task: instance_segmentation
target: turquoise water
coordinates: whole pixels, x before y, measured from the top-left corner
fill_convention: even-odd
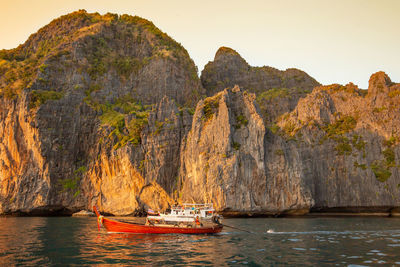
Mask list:
[[[81,265],[106,264],[162,266],[169,265],[231,266],[245,265],[254,266],[277,265],[337,265],[342,266],[355,265],[374,266],[378,264],[391,265],[400,265],[400,219],[394,218],[270,218],[248,219],[225,219],[224,223],[252,231],[251,234],[225,227],[221,234],[213,235],[171,235],[109,234],[97,231],[96,218],[50,217],[1,217],[0,222],[0,265]]]

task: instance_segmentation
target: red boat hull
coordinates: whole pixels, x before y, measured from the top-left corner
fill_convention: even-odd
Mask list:
[[[215,225],[211,227],[196,227],[192,228],[182,227],[155,226],[133,223],[123,222],[102,217],[94,206],[94,210],[98,218],[98,222],[103,225],[103,226],[108,232],[129,233],[154,234],[169,234],[173,233],[186,234],[212,234],[221,232],[223,227],[222,225]]]

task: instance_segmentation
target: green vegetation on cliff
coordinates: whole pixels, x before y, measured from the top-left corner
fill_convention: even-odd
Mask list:
[[[116,137],[117,141],[112,148],[117,149],[122,147],[129,143],[135,146],[141,143],[141,132],[148,122],[149,110],[153,107],[149,106],[144,106],[139,102],[135,101],[131,96],[128,95],[117,99],[113,104],[108,103],[100,105],[102,114],[99,118],[103,126],[111,127],[112,130],[108,137]]]
[[[265,91],[257,95],[257,102],[258,104],[262,104],[265,100],[269,101],[279,97],[282,98],[286,97],[290,97],[291,90],[287,88],[272,88],[272,89]]]
[[[244,127],[248,125],[248,118],[247,120],[244,114],[236,114],[235,118],[236,122],[235,126],[234,124],[235,129],[240,129],[243,125]]]
[[[376,160],[370,165],[371,169],[375,175],[376,179],[381,182],[385,182],[386,181],[391,177],[392,173],[390,169],[394,167],[396,167],[395,157],[395,153],[393,149],[393,146],[398,142],[398,138],[391,136],[388,140],[384,140],[383,144],[386,148],[382,151],[382,154],[384,158],[384,160]]]
[[[75,198],[76,197],[80,194],[79,184],[82,178],[85,174],[87,170],[87,167],[85,166],[81,166],[75,170],[72,178],[67,178],[59,181],[62,187],[62,191],[65,192],[69,192],[73,193],[73,197]]]
[[[36,108],[40,106],[50,100],[58,100],[62,98],[63,97],[63,93],[54,91],[38,90],[33,90],[30,95],[30,97],[29,108],[32,109]]]
[[[334,139],[338,136],[340,136],[351,131],[356,127],[357,121],[353,116],[348,115],[339,118],[334,122],[323,127],[323,129],[326,133],[326,137]]]
[[[339,114],[337,119],[334,122],[321,127],[325,134],[318,143],[323,144],[325,140],[330,139],[337,142],[335,149],[339,155],[349,155],[353,152],[351,144],[353,144],[358,150],[362,149],[365,144],[363,143],[362,138],[357,135],[353,136],[352,143],[346,135],[346,134],[350,132],[356,127],[357,121],[354,117],[350,115],[342,116]]]
[[[210,120],[217,111],[219,106],[219,103],[221,96],[219,93],[217,96],[211,97],[205,99],[204,102],[203,110],[205,118],[206,121]]]
[[[374,161],[370,166],[375,176],[378,181],[383,182],[387,181],[388,179],[392,174],[390,170],[387,167],[384,161]]]

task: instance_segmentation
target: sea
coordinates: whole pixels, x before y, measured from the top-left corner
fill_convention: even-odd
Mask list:
[[[0,266],[89,266],[93,265],[186,266],[315,266],[391,266],[400,265],[400,218],[366,217],[356,217],[334,218],[329,217],[309,218],[246,218],[224,219],[223,223],[232,227],[225,226],[221,233],[212,235],[191,235],[169,234],[164,235],[108,233],[97,228],[96,218],[92,217],[79,218],[75,217],[0,217]]]

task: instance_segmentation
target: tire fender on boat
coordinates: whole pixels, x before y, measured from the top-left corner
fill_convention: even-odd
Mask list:
[[[98,223],[99,225],[103,225],[103,216],[100,215],[98,218]]]

